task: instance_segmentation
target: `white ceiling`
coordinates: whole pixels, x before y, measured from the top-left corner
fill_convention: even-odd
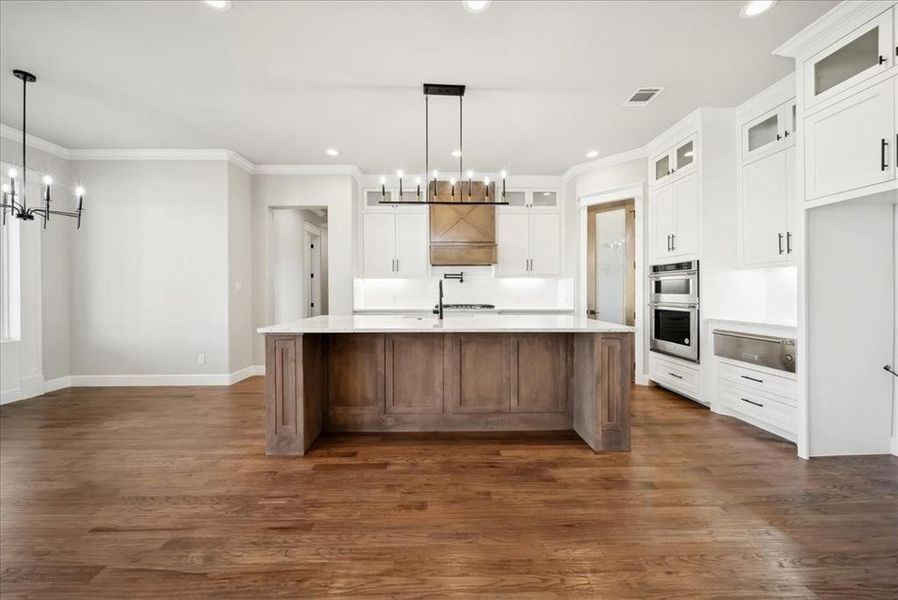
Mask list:
[[[20,129],[21,88],[10,72],[14,67],[33,71],[40,81],[29,89],[29,132],[69,148],[227,148],[256,163],[355,164],[368,173],[423,170],[424,120],[422,82],[465,83],[465,162],[475,170],[558,175],[595,147],[602,157],[640,146],[698,106],[735,106],[791,71],[791,61],[770,55],[771,50],[836,4],[832,1],[779,2],[769,13],[751,20],[738,18],[740,2],[495,2],[484,14],[469,14],[456,2],[271,2],[234,0],[232,11],[217,12],[198,0],[173,2],[1,2],[0,11],[0,122]],[[431,103],[431,167],[458,168],[448,154],[457,144],[457,106],[453,98],[434,98]],[[646,108],[625,108],[620,105],[637,86],[666,86],[663,94]],[[329,146],[341,150],[337,159],[324,154]]]

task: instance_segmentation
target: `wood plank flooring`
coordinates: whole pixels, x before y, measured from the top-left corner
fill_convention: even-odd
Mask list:
[[[656,388],[636,388],[632,404],[632,453],[595,455],[574,434],[337,435],[320,440],[306,459],[265,457],[261,377],[226,388],[141,388],[71,389],[0,408],[0,594],[4,598],[371,598],[376,597],[541,598],[898,598],[898,458],[886,456],[799,460],[792,445]]]

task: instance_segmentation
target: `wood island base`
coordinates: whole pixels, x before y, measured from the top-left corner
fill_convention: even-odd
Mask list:
[[[357,432],[502,431],[573,430],[596,452],[630,451],[629,399],[631,383],[632,333],[458,333],[438,332],[430,333],[342,333],[266,334],[267,454],[272,455],[304,455],[322,431]]]

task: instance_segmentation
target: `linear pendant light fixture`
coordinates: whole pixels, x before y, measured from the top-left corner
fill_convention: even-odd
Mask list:
[[[485,177],[482,182],[473,180],[473,171],[469,170],[466,179],[463,166],[463,98],[466,86],[453,84],[434,84],[424,83],[423,88],[425,99],[425,188],[422,196],[421,177],[415,177],[415,200],[403,200],[403,172],[400,168],[396,173],[399,185],[399,200],[388,199],[386,193],[386,177],[380,178],[382,196],[379,204],[391,205],[402,204],[425,205],[453,205],[457,204],[476,205],[508,205],[506,198],[506,171],[500,172],[501,184],[501,200],[495,189],[496,185],[489,177]],[[429,103],[431,95],[457,97],[459,102],[459,142],[458,151],[452,153],[458,160],[458,178],[451,178],[447,181],[439,182],[436,169],[431,173],[429,167]]]
[[[77,219],[77,228],[80,230],[84,190],[80,186],[76,188],[75,195],[77,202],[77,208],[73,211],[50,210],[52,180],[48,174],[43,178],[43,207],[28,207],[26,195],[27,183],[27,84],[36,82],[36,78],[32,73],[17,69],[12,74],[23,82],[22,109],[22,169],[21,186],[17,184],[18,174],[15,168],[11,168],[8,173],[9,181],[2,184],[2,204],[0,208],[2,212],[2,221],[5,226],[7,211],[15,218],[25,221],[33,221],[36,215],[42,217],[44,229],[51,215],[65,216]]]

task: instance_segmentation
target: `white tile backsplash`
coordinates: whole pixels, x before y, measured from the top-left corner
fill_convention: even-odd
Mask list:
[[[434,268],[430,279],[407,279],[391,278],[381,279],[359,278],[354,280],[354,310],[413,309],[430,310],[437,303],[439,279],[444,272],[464,272],[464,283],[451,280],[444,281],[444,303],[476,303],[493,304],[500,309],[549,309],[572,310],[574,285],[573,278],[504,278],[494,277],[492,267],[469,267],[453,269]]]

